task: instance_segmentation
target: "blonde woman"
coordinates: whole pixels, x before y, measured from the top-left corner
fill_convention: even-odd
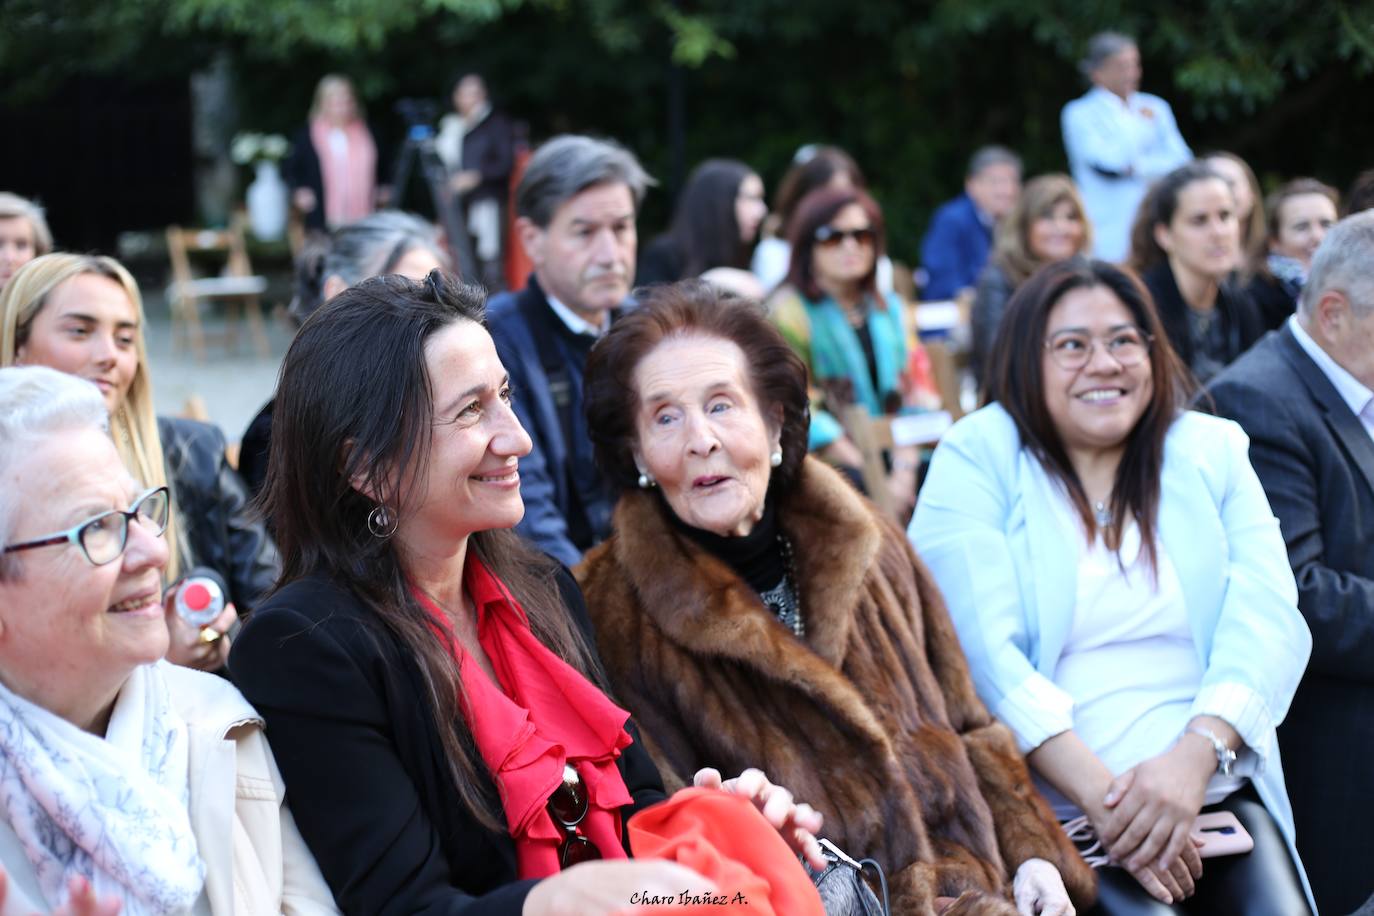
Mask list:
[[[111,417],[111,433],[125,466],[146,486],[170,486],[174,510],[166,532],[170,550],[165,582],[174,583],[196,566],[215,570],[228,586],[229,607],[207,627],[197,630],[168,615],[172,636],[169,659],[208,671],[224,666],[229,640],[219,638],[235,623],[237,606],[247,613],[276,579],[276,550],[262,525],[246,517],[246,489],[224,457],[225,438],[215,426],[187,420],[155,417],[143,332],[143,313],[138,286],[123,265],[108,257],[51,253],[29,262],[16,273],[0,295],[0,366],[15,364],[44,365],[87,379],[98,387]]]
[[[998,227],[993,253],[979,278],[972,313],[972,344],[971,367],[976,380],[982,384],[986,358],[992,347],[1000,320],[1008,299],[1015,290],[1044,264],[1090,253],[1093,243],[1092,228],[1075,184],[1066,174],[1046,174],[1027,182],[1016,205]]]
[[[24,198],[10,192],[0,192],[0,289],[4,288],[12,275],[25,263],[52,250],[52,238],[42,208]]]
[[[380,198],[389,197],[387,189],[380,187],[381,162],[373,135],[366,123],[364,111],[351,80],[344,75],[330,74],[322,78],[317,87],[306,125],[296,135],[290,156],[285,163],[285,176],[292,190],[292,203],[304,217],[307,229],[333,229],[371,214]]]

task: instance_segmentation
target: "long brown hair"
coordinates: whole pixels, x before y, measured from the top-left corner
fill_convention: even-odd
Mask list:
[[[1031,251],[1029,239],[1032,225],[1038,219],[1049,217],[1062,201],[1070,204],[1083,228],[1083,236],[1077,253],[1082,254],[1091,251],[1093,238],[1092,227],[1077,189],[1069,175],[1052,173],[1035,177],[1026,183],[1015,206],[999,224],[996,232],[993,259],[1006,275],[1013,288],[1021,284],[1044,263]]]
[[[1093,510],[1051,417],[1044,396],[1043,357],[1049,312],[1067,293],[1080,288],[1106,287],[1126,306],[1138,326],[1150,336],[1149,357],[1152,376],[1152,393],[1148,406],[1127,437],[1124,454],[1116,474],[1111,500],[1112,516],[1117,519],[1135,518],[1151,569],[1157,569],[1155,538],[1165,441],[1169,429],[1187,402],[1191,387],[1186,370],[1170,344],[1148,292],[1138,278],[1129,271],[1101,261],[1068,260],[1049,264],[1011,295],[989,358],[984,403],[998,402],[1014,420],[1023,443],[1051,477],[1062,483],[1088,533],[1098,531]],[[1105,533],[1113,547],[1119,548],[1120,525]]]
[[[340,294],[306,319],[285,356],[276,396],[269,466],[259,505],[273,523],[283,563],[279,586],[317,572],[350,589],[372,612],[375,626],[391,636],[416,665],[427,689],[425,696],[461,801],[477,820],[492,829],[504,829],[477,777],[483,766],[463,721],[459,669],[445,646],[432,632],[429,617],[413,598],[395,542],[370,534],[367,516],[378,504],[355,489],[355,481],[389,507],[403,506],[425,478],[433,423],[432,385],[424,357],[424,344],[433,334],[459,321],[483,322],[484,304],[481,289],[449,280],[436,270],[421,284],[396,275],[372,278]],[[508,531],[491,530],[472,533],[468,546],[520,602],[538,639],[604,689],[604,680],[585,642],[571,625],[555,581],[556,564]],[[415,480],[408,493],[401,492],[399,480]]]

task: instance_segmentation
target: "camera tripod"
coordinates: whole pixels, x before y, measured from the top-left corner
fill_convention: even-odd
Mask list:
[[[449,254],[462,279],[468,282],[480,282],[481,276],[462,215],[461,203],[449,186],[447,169],[436,151],[433,129],[427,124],[412,124],[396,162],[393,178],[397,207],[401,205],[413,167],[418,161],[421,175],[430,192],[436,216],[445,233]]]

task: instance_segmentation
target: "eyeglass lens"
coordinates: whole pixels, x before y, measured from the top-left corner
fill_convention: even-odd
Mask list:
[[[1067,370],[1081,369],[1089,363],[1097,346],[1101,345],[1112,358],[1123,367],[1135,366],[1143,362],[1148,353],[1148,338],[1136,329],[1119,331],[1103,339],[1095,339],[1085,334],[1073,332],[1064,332],[1054,336],[1047,343],[1051,355],[1059,366]]]
[[[168,519],[169,505],[168,493],[164,487],[145,494],[128,512],[114,511],[104,513],[92,519],[80,529],[79,536],[81,545],[91,563],[95,565],[103,565],[111,562],[121,555],[127,542],[129,518],[133,515],[151,534],[161,534],[165,529]]]
[[[838,246],[847,238],[851,239],[861,245],[871,245],[875,239],[874,230],[870,227],[846,230],[838,229],[828,226],[823,226],[816,231],[815,238],[817,243],[822,246],[829,247]]]

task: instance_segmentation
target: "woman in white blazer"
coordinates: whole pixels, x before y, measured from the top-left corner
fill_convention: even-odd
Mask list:
[[[1070,828],[1103,846],[1098,913],[1301,913],[1312,902],[1297,854],[1275,733],[1305,668],[1312,640],[1298,608],[1281,533],[1247,457],[1248,440],[1237,424],[1182,409],[1190,386],[1144,289],[1134,276],[1103,262],[1060,262],[1038,272],[1010,300],[988,367],[988,404],[953,427],[935,452],[908,534],[943,591],[983,700],[1015,733],[1040,785]],[[1253,852],[1202,861],[1192,838],[1199,810],[1232,811],[1255,839]]]

